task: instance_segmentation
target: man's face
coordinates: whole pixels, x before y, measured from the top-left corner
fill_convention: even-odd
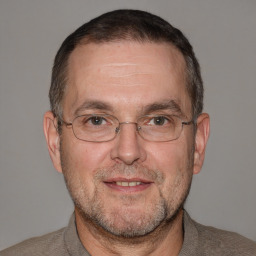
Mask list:
[[[114,234],[126,236],[134,236],[146,234],[155,229],[162,222],[172,217],[181,207],[189,190],[193,171],[193,150],[194,144],[193,125],[185,126],[178,140],[166,142],[153,142],[147,141],[140,137],[134,124],[122,124],[120,133],[112,141],[96,143],[78,140],[74,135],[71,128],[63,126],[61,138],[61,168],[66,180],[68,188],[76,206],[84,216]],[[70,122],[78,115],[89,114],[109,114],[118,118],[120,122],[136,122],[140,116],[151,114],[178,114],[185,121],[190,121],[192,117],[191,102],[185,87],[185,62],[182,54],[173,47],[167,44],[123,42],[82,45],[76,48],[70,57],[68,69],[68,83],[63,102],[63,117],[65,121]],[[179,105],[180,111],[172,106]]]

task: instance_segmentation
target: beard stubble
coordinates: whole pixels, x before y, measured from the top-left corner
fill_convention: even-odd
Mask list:
[[[160,189],[158,189],[158,195],[149,202],[144,205],[143,211],[137,211],[131,208],[142,198],[135,195],[124,195],[119,198],[123,203],[122,207],[109,209],[108,202],[103,197],[105,192],[102,184],[103,180],[110,179],[114,177],[120,176],[128,178],[134,176],[153,181],[158,187],[165,182],[165,177],[163,173],[158,170],[149,169],[136,163],[132,165],[126,165],[122,163],[115,164],[114,166],[102,168],[93,171],[94,174],[92,182],[94,186],[94,191],[89,193],[86,186],[76,170],[73,170],[70,158],[66,153],[61,142],[60,148],[62,169],[66,185],[71,197],[85,224],[92,224],[97,228],[102,229],[112,235],[125,238],[132,238],[144,236],[165,225],[171,225],[182,208],[188,195],[192,180],[192,173],[190,174],[191,165],[193,162],[193,156],[188,162],[186,173],[182,173],[175,178],[175,182],[171,184],[169,189],[170,195],[166,198]]]

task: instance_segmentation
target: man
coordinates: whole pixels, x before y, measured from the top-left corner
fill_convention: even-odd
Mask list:
[[[53,69],[50,93],[51,110],[44,115],[44,131],[51,159],[57,171],[63,173],[67,187],[74,202],[75,210],[68,227],[42,237],[31,239],[1,252],[2,256],[11,255],[143,255],[256,255],[256,244],[240,235],[201,225],[193,221],[182,207],[189,192],[193,174],[199,173],[203,163],[206,145],[209,134],[209,115],[202,112],[203,104],[203,86],[198,62],[188,41],[181,32],[160,18],[146,12],[131,10],[118,10],[103,15],[80,27],[64,41],[56,56]]]

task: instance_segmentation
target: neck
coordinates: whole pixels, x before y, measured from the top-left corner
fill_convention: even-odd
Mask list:
[[[128,238],[118,237],[109,233],[82,215],[77,208],[75,209],[76,223],[79,237],[83,245],[91,255],[98,256],[120,255],[125,256],[135,255],[142,256],[148,255],[153,256],[159,255],[164,256],[177,256],[183,244],[183,210],[181,209],[171,221],[163,223],[152,232],[142,237]]]

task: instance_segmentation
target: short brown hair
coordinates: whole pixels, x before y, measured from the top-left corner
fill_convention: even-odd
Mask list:
[[[104,14],[84,24],[67,37],[62,44],[56,55],[52,72],[51,86],[50,89],[49,94],[51,109],[54,115],[60,119],[62,118],[62,101],[67,84],[67,72],[68,60],[70,55],[77,45],[91,42],[96,43],[100,43],[124,40],[131,40],[141,42],[151,42],[160,43],[165,42],[174,45],[183,55],[186,63],[187,87],[188,92],[191,99],[193,115],[195,119],[202,111],[203,107],[203,92],[204,92],[199,63],[196,58],[192,47],[187,39],[181,31],[171,25],[166,21],[159,17],[150,13],[138,10],[116,10]]]

